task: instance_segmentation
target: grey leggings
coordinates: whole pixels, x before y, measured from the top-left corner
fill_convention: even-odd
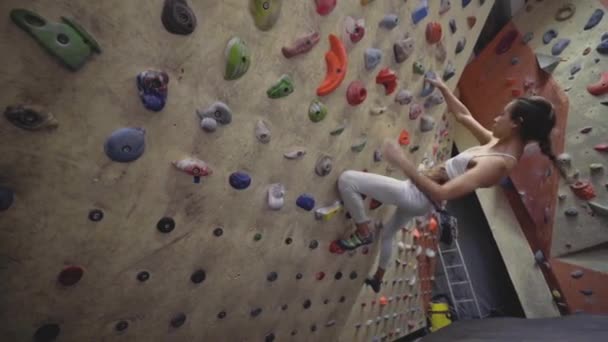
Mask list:
[[[364,223],[370,221],[365,211],[364,203],[361,194],[369,196],[383,203],[397,206],[395,213],[381,231],[381,243],[379,267],[386,269],[390,261],[394,238],[398,230],[404,227],[413,217],[425,215],[432,208],[431,204],[424,194],[420,192],[416,186],[408,180],[402,181],[393,178],[370,173],[349,170],[342,173],[339,178],[338,185],[344,205],[351,215],[355,223]]]

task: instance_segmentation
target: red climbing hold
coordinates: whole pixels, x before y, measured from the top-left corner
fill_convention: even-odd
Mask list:
[[[59,283],[64,286],[72,286],[79,282],[83,276],[84,270],[81,266],[66,266],[61,272],[58,277]]]
[[[434,44],[440,41],[442,36],[442,28],[440,23],[436,22],[430,22],[427,24],[426,31],[426,38],[428,43],[430,44]]]
[[[608,71],[606,71],[601,74],[600,79],[598,82],[588,85],[587,88],[588,92],[593,95],[598,96],[608,93]]]
[[[332,12],[336,6],[337,2],[337,0],[315,0],[317,13],[323,16],[325,16]]]
[[[335,240],[330,244],[329,249],[330,253],[337,254],[343,254],[344,252],[344,251],[339,245],[337,240]]]
[[[361,81],[356,80],[349,85],[347,89],[347,100],[350,105],[355,106],[360,104],[365,101],[367,96],[367,92],[364,85]]]
[[[592,199],[596,197],[596,194],[592,185],[592,184],[587,181],[578,181],[570,185],[571,188],[575,195],[580,198],[584,200],[588,200]]]
[[[396,73],[392,70],[388,68],[383,68],[378,74],[376,78],[376,83],[385,86],[385,94],[388,95],[392,94],[396,90],[397,84],[397,78]]]
[[[381,296],[379,300],[379,304],[382,306],[386,305],[388,304],[388,300],[385,296]]]
[[[599,144],[594,147],[594,149],[600,152],[608,152],[608,144],[604,143],[605,144]]]
[[[400,133],[398,141],[400,145],[405,146],[410,144],[410,139],[409,134],[405,129]]]

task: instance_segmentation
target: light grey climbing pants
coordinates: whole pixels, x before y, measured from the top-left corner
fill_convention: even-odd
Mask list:
[[[364,223],[370,221],[366,213],[361,193],[369,196],[385,204],[395,205],[397,209],[391,218],[381,231],[381,241],[379,267],[386,269],[390,260],[395,236],[399,229],[404,227],[413,217],[425,215],[433,207],[423,193],[409,180],[402,181],[393,178],[375,174],[349,170],[342,173],[339,178],[338,185],[344,205],[356,223]]]

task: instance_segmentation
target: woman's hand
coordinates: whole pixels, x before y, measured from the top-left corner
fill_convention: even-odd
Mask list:
[[[425,80],[437,88],[442,91],[448,90],[448,88],[446,84],[444,82],[441,77],[437,77],[433,79],[429,79]]]

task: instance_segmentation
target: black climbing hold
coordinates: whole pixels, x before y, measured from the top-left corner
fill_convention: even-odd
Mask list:
[[[116,323],[115,328],[116,331],[121,332],[127,329],[129,324],[128,323],[128,322],[123,320]]]
[[[285,243],[286,244],[288,245],[292,243],[293,242],[292,238],[288,238],[290,237],[286,238]]]
[[[262,234],[260,233],[256,233],[254,236],[254,241],[260,241],[262,238]]]
[[[251,177],[247,174],[243,172],[238,171],[233,173],[232,173],[229,178],[229,182],[232,187],[238,190],[242,190],[248,188],[251,183]]]
[[[259,315],[260,313],[261,315],[262,310],[261,308],[258,308],[251,310],[250,315],[253,317],[255,317]]]
[[[331,301],[329,299],[325,299],[323,302],[325,304],[327,304]]]
[[[271,272],[267,275],[267,279],[269,282],[273,282],[277,280],[278,276],[279,275],[275,272]]]
[[[344,302],[346,298],[343,296],[341,296],[339,300],[340,303],[343,303]]]
[[[204,270],[200,269],[191,274],[191,278],[190,278],[193,283],[198,284],[202,283],[206,278],[206,273]]]
[[[352,271],[349,276],[350,279],[353,280],[357,278],[358,276],[356,271]]]
[[[145,130],[142,128],[122,128],[113,132],[108,138],[105,143],[104,148],[106,155],[112,160],[118,162],[130,162],[136,160],[143,155],[145,148]]]
[[[311,249],[315,249],[317,248],[319,244],[317,240],[312,240],[309,244],[309,248]]]
[[[192,10],[188,5],[185,0],[165,0],[165,2],[162,13],[161,18],[163,24],[168,31],[175,34],[186,35],[190,34],[195,30],[197,23],[196,17]]]
[[[58,127],[58,122],[51,113],[38,106],[26,105],[18,105],[16,106],[8,106],[4,112],[6,119],[14,125],[22,129],[33,131],[40,130],[46,128],[50,129]]]
[[[297,334],[297,330],[293,330],[291,333],[291,336],[295,336]]]
[[[297,273],[296,275],[296,279],[298,280],[302,279],[303,275],[301,273]]]
[[[102,220],[104,215],[102,211],[98,209],[94,209],[90,211],[88,217],[91,221],[96,222],[100,221]]]
[[[273,333],[269,333],[271,334],[266,335],[265,340],[265,342],[273,342],[275,339],[275,335]]]
[[[589,289],[584,289],[580,290],[580,293],[586,296],[589,296],[593,295],[593,290]]]
[[[335,273],[335,279],[337,280],[341,279],[343,275],[341,271],[340,273],[339,271]]]
[[[33,337],[35,342],[49,342],[54,341],[58,337],[60,332],[60,328],[58,324],[45,324],[37,329]]]
[[[186,315],[183,313],[178,313],[171,319],[170,323],[171,327],[175,328],[179,328],[180,327],[185,323],[186,319]]]
[[[3,211],[9,209],[12,204],[14,200],[14,193],[11,189],[6,187],[0,186],[0,211]]]
[[[227,315],[225,311],[222,311],[218,313],[217,316],[218,319],[224,319],[226,316]]]
[[[312,324],[310,328],[311,332],[315,332],[317,329],[317,328],[316,324]]]
[[[150,276],[149,272],[145,271],[142,271],[138,273],[136,278],[141,282],[143,282],[147,281],[150,277]]]
[[[58,277],[59,283],[64,286],[70,286],[74,285],[80,281],[83,275],[84,271],[82,267],[76,266],[68,266],[61,271]]]
[[[305,300],[303,304],[303,308],[306,309],[310,308],[311,304],[311,302],[308,298],[307,300]]]
[[[285,304],[281,306],[281,309],[284,311],[288,309],[288,305],[286,304]]]
[[[219,228],[214,229],[213,234],[217,237],[219,237],[223,235],[223,229],[218,227]]]
[[[157,224],[157,228],[160,232],[165,233],[170,233],[175,227],[175,222],[172,218],[166,217],[164,217],[159,220]]]

